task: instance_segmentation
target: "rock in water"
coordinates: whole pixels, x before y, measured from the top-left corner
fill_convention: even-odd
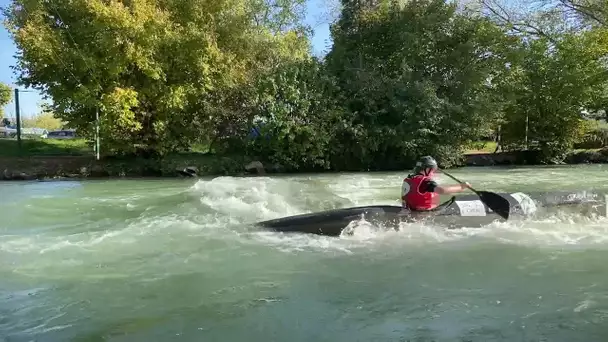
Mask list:
[[[258,175],[262,175],[266,173],[263,164],[259,161],[253,161],[245,165],[245,170],[248,172],[252,172],[253,174],[254,170]]]
[[[198,171],[196,167],[188,166],[190,167],[187,167],[182,170],[178,170],[178,173],[183,176],[186,177],[197,177],[197,173]]]

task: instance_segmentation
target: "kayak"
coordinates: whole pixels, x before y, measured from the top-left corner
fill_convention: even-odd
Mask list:
[[[320,212],[304,214],[258,222],[258,226],[268,230],[287,233],[303,233],[333,236],[340,236],[351,222],[363,219],[375,225],[389,226],[396,230],[400,222],[426,222],[451,228],[473,227],[486,225],[495,221],[504,221],[504,219],[490,209],[475,195],[463,195],[457,197],[453,197],[436,208],[429,211],[405,211],[399,206],[381,205],[363,206],[328,210]],[[567,207],[577,212],[593,213],[605,216],[608,210],[606,196],[601,194],[590,192],[577,192],[527,193],[518,192],[514,193],[497,193],[509,202],[510,208],[509,219],[528,217],[537,213],[540,208],[555,208],[560,211]]]

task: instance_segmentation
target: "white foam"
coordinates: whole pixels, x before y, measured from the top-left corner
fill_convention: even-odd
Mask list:
[[[353,221],[339,238],[299,234],[283,234],[256,230],[251,224],[258,221],[340,207],[377,204],[397,204],[402,174],[384,174],[358,175],[346,174],[314,177],[252,177],[248,178],[220,177],[209,180],[199,180],[168,192],[157,189],[145,196],[141,194],[127,195],[129,189],[122,190],[125,194],[113,192],[99,198],[88,196],[85,200],[89,206],[74,212],[72,203],[79,203],[77,198],[60,201],[36,198],[38,210],[50,216],[55,209],[79,215],[89,214],[99,204],[130,214],[129,218],[121,221],[112,217],[85,217],[76,224],[78,216],[66,220],[75,225],[66,233],[52,229],[26,234],[14,232],[0,236],[0,267],[14,268],[10,262],[15,262],[21,270],[48,267],[83,267],[72,260],[86,260],[100,262],[118,262],[119,258],[133,257],[172,249],[173,245],[188,246],[189,251],[178,250],[182,253],[203,253],[200,246],[210,241],[215,245],[245,246],[271,248],[291,253],[309,250],[332,253],[348,253],[391,245],[402,246],[440,245],[466,241],[483,243],[488,240],[506,244],[553,247],[557,246],[605,248],[608,244],[608,220],[561,212],[520,221],[496,223],[480,228],[474,227],[450,230],[444,227],[417,223],[402,223],[397,227],[378,227],[365,220]],[[499,176],[476,174],[463,177],[472,182],[492,182],[501,178],[514,181],[505,175],[512,174],[529,178],[526,172],[505,171]],[[158,211],[166,199],[178,195],[175,204]]]
[[[262,232],[257,235],[258,241],[276,246],[282,246],[290,250],[303,248],[347,250],[375,243],[383,243],[394,241],[401,243],[443,243],[481,237],[503,243],[510,243],[524,245],[554,245],[601,244],[608,242],[608,231],[605,227],[608,220],[600,218],[586,217],[575,214],[560,213],[556,215],[532,218],[522,221],[511,221],[504,223],[494,223],[484,227],[475,227],[449,230],[444,227],[416,223],[402,224],[398,227],[377,227],[364,220],[352,221],[339,238],[321,237],[297,234],[284,234]],[[317,193],[329,190],[334,194],[334,198],[345,198],[352,205],[386,204],[393,205],[398,204],[399,188],[403,174],[345,174],[337,175],[320,176],[315,179],[255,177],[249,178],[218,177],[210,181],[199,181],[192,189],[201,195],[201,202],[230,217],[236,216],[243,219],[232,219],[243,224],[252,217],[258,220],[287,216],[315,211],[320,208],[306,207],[306,199],[301,197],[316,195],[309,187],[317,187]],[[531,183],[530,170],[505,170],[508,174],[516,175],[517,180],[524,179]],[[557,170],[554,175],[535,171],[549,181],[555,181],[555,177],[561,178],[571,170]],[[525,202],[527,211],[535,212],[539,209]],[[494,176],[491,183],[502,178]],[[486,173],[474,176],[487,177]],[[439,175],[441,182],[448,181]],[[512,175],[506,179],[512,182]]]
[[[298,208],[298,198],[287,200],[293,193],[292,186],[283,181],[264,177],[250,178],[218,177],[208,181],[200,180],[191,189],[200,196],[200,202],[218,212],[231,217],[254,218],[258,220],[275,218],[284,215],[294,215],[311,211]]]

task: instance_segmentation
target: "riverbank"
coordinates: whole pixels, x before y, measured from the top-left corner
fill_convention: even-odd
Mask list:
[[[222,156],[199,152],[189,152],[170,155],[160,159],[137,157],[126,158],[106,157],[99,161],[95,160],[90,147],[85,141],[71,140],[23,140],[21,150],[17,149],[16,140],[0,140],[0,180],[17,180],[89,178],[186,177],[199,176],[239,175],[274,173],[284,173],[288,171],[278,165],[264,164],[255,158],[240,155]],[[472,150],[466,153],[460,166],[539,165],[539,153],[534,151],[525,151],[492,153],[493,145],[482,149]],[[608,163],[608,148],[592,150],[575,150],[565,160],[563,164]],[[346,171],[366,171],[364,170],[342,170]]]
[[[190,156],[186,155],[168,156],[162,160],[141,158],[108,158],[97,161],[91,156],[41,156],[19,157],[0,157],[0,180],[19,180],[79,178],[111,178],[134,177],[168,177],[189,176],[187,169],[193,170],[195,174],[200,176],[211,175],[230,175],[245,174],[245,158],[236,156],[230,157],[221,157],[209,155]]]
[[[161,160],[141,158],[108,158],[98,161],[91,156],[65,155],[28,156],[24,157],[6,156],[0,157],[0,180],[32,180],[86,178],[180,177],[259,174],[284,172],[279,165],[269,166],[247,157],[241,156],[220,156],[196,153],[185,153],[166,157]],[[503,153],[478,153],[465,155],[463,166],[536,165],[534,152],[507,152]],[[566,159],[563,164],[608,163],[608,149],[592,150],[574,151]]]
[[[540,155],[540,151],[515,151],[513,152],[485,153],[470,153],[465,155],[464,166],[490,166],[513,165],[544,165],[538,162]],[[575,150],[569,153],[561,164],[599,164],[608,163],[608,147],[601,149]]]
[[[250,161],[244,156],[219,156],[198,152],[190,152],[171,155],[160,159],[140,157],[103,157],[100,161],[96,160],[92,151],[92,146],[82,139],[58,140],[23,140],[21,150],[14,139],[0,139],[0,180],[18,180],[80,178],[109,178],[132,177],[162,177],[191,176],[187,173],[182,172],[189,167],[193,169],[200,175],[245,174],[244,168]]]

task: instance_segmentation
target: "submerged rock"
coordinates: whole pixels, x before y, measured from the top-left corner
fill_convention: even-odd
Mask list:
[[[264,175],[266,172],[263,165],[260,161],[253,161],[245,165],[245,170],[248,172],[255,173],[259,175]]]
[[[197,177],[198,169],[195,167],[194,167],[191,166],[187,167],[182,170],[178,169],[177,171],[179,175],[186,177]]]

